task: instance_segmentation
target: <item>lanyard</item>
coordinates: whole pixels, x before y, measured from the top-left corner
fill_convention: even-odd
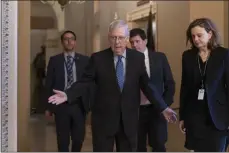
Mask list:
[[[204,69],[204,71],[202,72],[200,64],[200,58],[201,58],[198,54],[197,57],[198,61],[199,71],[201,75],[201,87],[203,90],[204,86],[204,78],[206,74],[206,69],[209,57],[209,55],[208,55]]]

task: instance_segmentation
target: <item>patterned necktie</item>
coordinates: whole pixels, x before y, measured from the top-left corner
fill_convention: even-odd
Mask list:
[[[68,56],[67,57],[67,64],[66,62],[67,66],[66,64],[67,70],[67,88],[68,88],[72,85],[74,81],[73,74],[73,62],[74,62],[72,57],[70,55]]]
[[[124,82],[124,69],[122,60],[122,56],[118,56],[118,60],[116,66],[116,73],[118,84],[120,88],[121,92],[122,91]]]

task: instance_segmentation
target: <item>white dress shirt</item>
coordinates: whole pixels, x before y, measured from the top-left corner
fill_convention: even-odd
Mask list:
[[[146,48],[144,52],[143,52],[145,56],[145,64],[147,73],[150,78],[150,66],[149,62],[148,49]],[[141,90],[141,105],[145,105],[152,104],[150,102],[143,93]]]

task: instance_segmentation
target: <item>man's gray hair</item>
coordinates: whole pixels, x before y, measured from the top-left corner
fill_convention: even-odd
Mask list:
[[[108,32],[110,33],[111,32],[115,29],[118,28],[124,27],[125,28],[125,32],[126,36],[129,36],[129,31],[128,24],[123,20],[116,20],[112,22],[109,26]]]

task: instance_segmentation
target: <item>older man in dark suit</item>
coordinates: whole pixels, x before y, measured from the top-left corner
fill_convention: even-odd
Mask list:
[[[76,83],[69,89],[65,92],[54,90],[55,94],[49,98],[49,102],[57,105],[67,101],[70,103],[74,101],[77,97],[81,95],[81,90],[95,82],[97,87],[94,104],[92,106],[92,123],[93,145],[93,151],[100,151],[113,152],[114,141],[116,141],[116,146],[118,151],[137,151],[137,138],[138,120],[140,100],[140,88],[144,92],[147,97],[164,116],[169,121],[175,121],[176,117],[175,112],[170,109],[159,94],[153,85],[149,83],[149,78],[146,71],[144,59],[144,54],[127,48],[127,40],[129,35],[128,26],[123,20],[116,20],[110,24],[108,37],[111,47],[102,51],[93,54],[80,82]]]

